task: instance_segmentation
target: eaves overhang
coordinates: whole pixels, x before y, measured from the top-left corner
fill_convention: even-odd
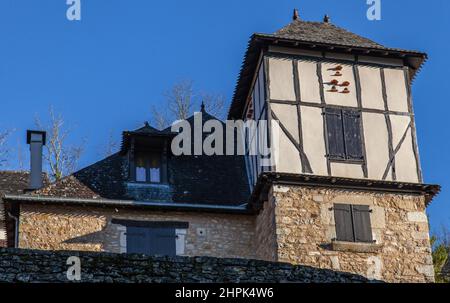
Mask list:
[[[249,205],[251,209],[258,211],[264,201],[266,201],[271,187],[274,185],[287,185],[324,188],[356,191],[388,193],[402,194],[421,195],[425,197],[427,207],[434,197],[439,193],[441,188],[439,185],[431,184],[411,183],[403,182],[348,178],[299,174],[279,173],[268,172],[260,175],[250,198]]]
[[[356,55],[373,56],[385,58],[396,58],[404,60],[405,64],[411,68],[410,78],[412,81],[428,58],[427,54],[423,52],[412,50],[407,50],[396,48],[390,48],[382,46],[378,47],[371,47],[355,46],[351,45],[319,42],[285,38],[271,34],[255,33],[250,38],[239,74],[237,81],[228,115],[228,119],[241,119],[249,92],[251,88],[253,78],[257,67],[261,52],[267,50],[269,45],[274,45],[302,49],[326,52],[332,52],[352,54]]]
[[[8,204],[38,204],[59,205],[63,206],[68,205],[87,207],[91,206],[107,208],[123,208],[140,209],[153,210],[176,211],[186,211],[201,212],[222,213],[245,214],[251,214],[247,204],[235,206],[205,204],[183,203],[161,202],[136,201],[132,200],[93,199],[63,198],[65,197],[34,196],[32,195],[5,195],[3,199]]]

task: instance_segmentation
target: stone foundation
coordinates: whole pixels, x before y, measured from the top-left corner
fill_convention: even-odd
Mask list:
[[[205,282],[229,282],[233,283],[244,282],[312,282],[316,283],[337,282],[369,282],[363,276],[304,266],[294,266],[289,264],[243,259],[224,259],[208,257],[153,257],[141,255],[82,252],[73,251],[69,252],[58,252],[36,251],[16,249],[0,249],[0,282],[71,282],[94,283],[98,282],[119,283],[182,282],[186,283]],[[68,281],[67,272],[71,265],[67,265],[68,257],[78,256],[81,270],[80,281]]]
[[[119,224],[112,224],[113,219],[148,221],[176,221],[189,223],[189,227],[177,234],[177,254],[187,256],[206,256],[226,258],[243,258],[292,263],[357,274],[372,279],[393,282],[434,282],[434,275],[424,197],[404,194],[391,194],[376,192],[358,192],[346,190],[325,189],[274,185],[259,215],[219,214],[199,212],[178,212],[73,206],[37,205],[21,204],[19,248],[47,250],[75,250],[120,253],[126,252],[126,227]],[[335,242],[336,235],[333,208],[334,203],[368,205],[372,211],[370,215],[372,232],[375,243],[361,243]]]
[[[434,282],[434,275],[424,197],[411,195],[357,192],[342,190],[323,189],[276,185],[272,189],[268,208],[273,207],[275,211],[274,216],[277,238],[278,261],[332,269],[355,273],[374,279],[392,282]],[[369,205],[372,210],[371,221],[374,244],[332,243],[336,237],[333,208],[334,203]]]

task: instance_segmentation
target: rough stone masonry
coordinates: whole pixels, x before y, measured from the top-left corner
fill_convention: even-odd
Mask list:
[[[349,282],[372,282],[359,275],[324,269],[320,269],[307,266],[295,266],[290,264],[244,259],[226,259],[207,257],[152,257],[143,255],[66,251],[53,252],[45,251],[0,248],[0,282],[48,282],[53,283],[70,282],[67,277],[67,272],[70,266],[66,264],[68,258],[72,256],[80,257],[81,273],[81,282],[87,283],[114,282],[122,283],[199,282],[301,282],[307,283]]]

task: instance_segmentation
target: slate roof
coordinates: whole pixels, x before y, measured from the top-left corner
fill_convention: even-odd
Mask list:
[[[387,47],[371,40],[346,30],[328,22],[317,22],[303,21],[299,19],[293,21],[273,34],[259,33],[253,34],[250,39],[239,75],[228,117],[231,119],[241,118],[245,103],[257,65],[261,50],[267,49],[268,45],[275,45],[307,49],[323,50],[340,52],[387,57],[404,58],[412,68],[412,72],[411,77],[413,77],[427,58],[426,54],[422,52]]]
[[[18,194],[23,192],[23,190],[27,188],[28,184],[29,173],[21,171],[0,171],[0,197],[5,194]]]
[[[319,22],[313,22],[298,20],[294,20],[294,21],[274,33],[273,36],[276,37],[304,41],[348,46],[372,48],[383,48],[385,47],[369,39],[350,32],[331,23]]]
[[[155,202],[169,202],[208,205],[236,206],[246,203],[250,195],[246,174],[244,156],[208,156],[204,155],[198,156],[169,156],[168,163],[169,186],[142,186],[138,184],[132,184],[128,182],[128,162],[126,154],[119,152],[98,162],[76,172],[71,175],[32,193],[30,195],[82,199],[98,199],[129,200]],[[162,133],[168,133],[170,129],[159,131],[146,125],[144,129],[140,128],[137,132],[148,131]],[[204,122],[215,117],[204,112],[202,116]],[[194,115],[187,119],[193,130]]]

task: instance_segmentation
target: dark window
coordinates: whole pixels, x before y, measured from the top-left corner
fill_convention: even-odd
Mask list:
[[[352,110],[347,110],[332,108],[327,108],[325,112],[328,143],[328,158],[336,160],[355,160],[359,161],[363,160],[363,155],[361,135],[361,116],[359,112]]]
[[[137,152],[135,158],[135,182],[161,183],[161,154],[157,152]]]
[[[370,213],[371,211],[367,205],[358,205],[338,204],[334,204],[334,213],[336,229],[336,240],[340,241],[355,242],[373,242],[370,218]]]
[[[176,235],[175,228],[171,228],[145,227],[127,226],[126,241],[127,239],[127,253],[137,253],[151,255],[161,255],[176,256]]]

